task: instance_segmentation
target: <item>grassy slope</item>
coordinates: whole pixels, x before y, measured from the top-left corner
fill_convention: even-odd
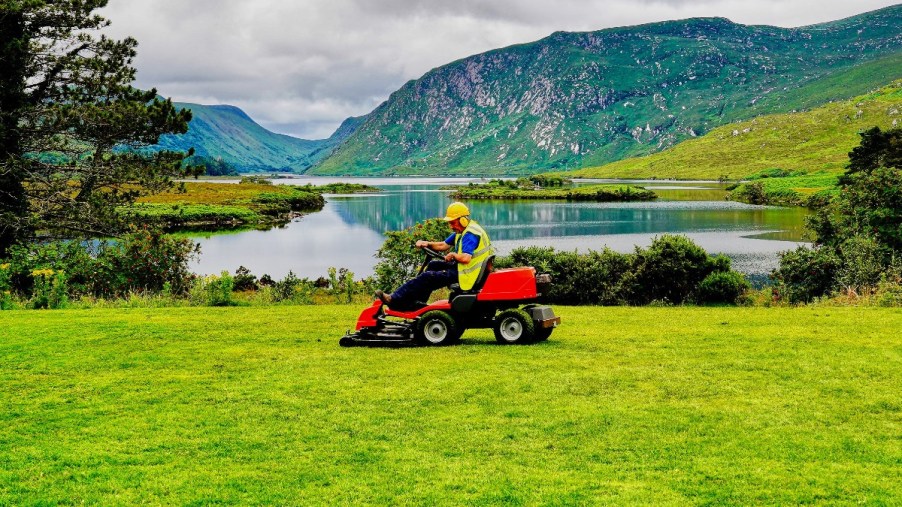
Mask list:
[[[759,309],[633,308],[557,308],[565,322],[547,343],[529,347],[494,347],[489,331],[470,331],[463,346],[443,349],[379,350],[338,348],[337,335],[356,320],[357,308],[347,306],[254,308],[0,312],[0,505],[83,503],[96,504],[524,504],[633,503],[675,505],[706,503],[752,504],[845,503],[893,504],[902,498],[902,402],[898,397],[902,374],[902,314],[896,309],[854,308]]]
[[[872,127],[891,128],[894,120],[902,124],[902,80],[872,93],[846,101],[833,103],[805,112],[764,116],[718,128],[699,138],[684,142],[668,150],[646,157],[629,159],[602,166],[583,169],[566,174],[573,177],[604,177],[623,178],[646,177],[685,179],[715,179],[725,176],[732,179],[744,178],[759,172],[774,168],[811,173],[822,171],[831,174],[841,173],[848,162],[848,152],[860,142],[858,131]]]

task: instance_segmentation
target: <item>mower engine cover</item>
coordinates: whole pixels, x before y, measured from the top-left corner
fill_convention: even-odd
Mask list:
[[[520,267],[495,270],[489,274],[485,283],[478,295],[477,301],[485,301],[525,300],[537,298],[536,271],[534,267]]]

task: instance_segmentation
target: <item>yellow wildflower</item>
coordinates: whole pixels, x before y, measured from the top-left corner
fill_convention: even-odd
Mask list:
[[[0,264],[0,270],[4,270],[8,269],[10,265],[9,263],[4,263],[6,264]]]
[[[33,270],[31,273],[33,277],[46,276],[52,276],[55,272],[51,269],[41,269],[37,270]]]

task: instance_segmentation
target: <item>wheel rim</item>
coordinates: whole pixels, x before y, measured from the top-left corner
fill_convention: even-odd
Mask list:
[[[448,334],[448,328],[444,322],[438,319],[428,321],[424,327],[424,337],[431,343],[440,343],[445,340]]]
[[[523,326],[519,319],[512,317],[503,318],[499,328],[501,336],[507,341],[515,341],[520,338],[523,332]]]

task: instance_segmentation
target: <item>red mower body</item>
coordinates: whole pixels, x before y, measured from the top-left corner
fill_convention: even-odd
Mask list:
[[[532,267],[518,267],[493,271],[489,274],[483,287],[477,297],[477,301],[516,301],[537,299],[538,295],[536,280],[536,270]]]

